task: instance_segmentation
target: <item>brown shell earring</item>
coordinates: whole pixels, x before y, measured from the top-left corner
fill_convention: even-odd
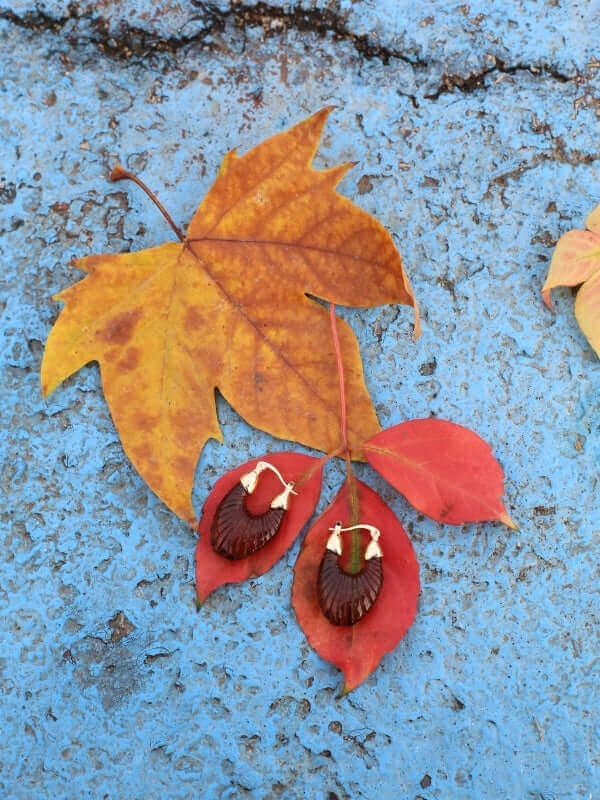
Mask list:
[[[216,510],[211,526],[210,539],[213,550],[219,555],[232,560],[245,558],[266,545],[279,530],[288,507],[290,494],[294,494],[293,483],[285,481],[277,469],[266,461],[259,461],[251,471],[243,475],[235,486],[223,497]],[[246,499],[256,488],[260,474],[266,469],[271,470],[279,479],[284,486],[284,490],[274,498],[266,512],[259,515],[252,514],[246,507]]]
[[[379,544],[380,530],[371,525],[361,524],[343,528],[341,522],[337,522],[327,541],[326,550],[320,565],[318,577],[318,598],[322,612],[333,625],[352,625],[359,621],[373,606],[381,589],[383,581],[382,558],[383,554]],[[350,531],[362,528],[368,531],[371,537],[364,554],[364,565],[358,573],[352,574],[343,571],[338,559],[342,554],[342,532]]]

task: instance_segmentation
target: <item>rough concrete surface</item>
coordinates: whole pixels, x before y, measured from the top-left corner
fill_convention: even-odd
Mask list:
[[[600,364],[574,322],[571,291],[558,291],[555,316],[542,307],[539,294],[556,240],[600,201],[600,8],[584,0],[481,0],[467,4],[397,0],[246,3],[128,0],[67,4],[0,1],[0,192],[2,428],[2,537],[0,655],[0,785],[3,799],[60,798],[234,798],[567,800],[599,797],[598,617]],[[425,520],[365,465],[357,470],[393,506],[411,536],[421,564],[422,590],[418,618],[404,640],[362,687],[336,700],[341,676],[310,649],[289,607],[296,546],[265,577],[215,592],[198,615],[194,609],[193,534],[150,493],[124,455],[100,389],[97,365],[83,368],[44,402],[39,388],[40,353],[59,308],[50,296],[79,277],[68,260],[88,253],[142,249],[173,237],[161,217],[136,187],[106,180],[117,159],[142,175],[181,224],[189,219],[230,147],[248,148],[329,102],[337,105],[316,160],[317,166],[359,160],[340,189],[381,221],[396,239],[423,310],[424,334],[415,345],[409,308],[342,311],[359,337],[368,382],[383,426],[432,414],[468,425],[490,442],[507,475],[506,503],[521,532],[490,523],[453,528]],[[198,510],[218,474],[258,454],[291,446],[251,429],[220,400],[225,445],[208,444],[199,460],[194,499]],[[330,465],[320,507],[334,495],[343,473]]]

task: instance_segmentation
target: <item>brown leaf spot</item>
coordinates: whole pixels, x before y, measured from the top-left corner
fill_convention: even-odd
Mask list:
[[[124,371],[129,371],[133,370],[137,366],[139,362],[139,358],[140,354],[138,349],[133,347],[129,347],[126,352],[124,358],[119,361],[118,366]]]
[[[184,322],[184,327],[186,331],[196,331],[203,328],[206,324],[206,318],[193,307],[188,307],[186,311]]]
[[[183,475],[189,474],[189,472],[195,468],[195,464],[193,460],[183,456],[179,456],[175,458],[174,467],[177,472]]]
[[[134,329],[142,314],[141,310],[138,309],[124,312],[113,317],[99,333],[98,336],[105,341],[116,344],[124,345],[131,339]]]
[[[157,416],[146,413],[142,411],[139,411],[134,414],[133,422],[136,429],[143,431],[151,431],[156,427],[158,420]],[[151,451],[150,445],[146,445],[150,451]],[[149,452],[146,456],[148,457],[152,454]]]
[[[145,472],[143,477],[151,488],[156,492],[162,487],[164,483],[164,479],[162,474],[157,470]]]
[[[175,413],[173,417],[173,426],[175,430],[178,441],[184,446],[188,443],[191,431],[195,431],[202,428],[205,423],[205,416],[192,408],[184,410],[180,410]]]
[[[138,461],[149,461],[153,455],[153,451],[151,446],[149,442],[145,442],[145,443],[137,447],[133,448],[133,453]]]
[[[104,360],[111,363],[117,360],[120,354],[120,350],[117,348],[112,348],[104,353]]]

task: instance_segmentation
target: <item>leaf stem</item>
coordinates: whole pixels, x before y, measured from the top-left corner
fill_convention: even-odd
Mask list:
[[[334,302],[329,305],[331,329],[335,352],[339,382],[340,408],[340,429],[346,464],[350,512],[350,526],[360,523],[360,512],[356,478],[353,470],[347,436],[347,414],[344,372],[340,341],[337,325],[337,318]],[[351,531],[351,554],[349,564],[350,573],[357,573],[362,565],[361,542],[361,536],[359,531]]]
[[[344,448],[340,446],[336,449],[328,453],[317,461],[317,462],[298,478],[295,483],[295,488],[298,489],[308,481],[318,469],[322,469],[327,462],[336,457],[344,453]]]
[[[110,181],[130,180],[138,185],[156,205],[181,242],[185,240],[183,233],[160,202],[156,196],[146,185],[141,179],[118,164],[113,169],[110,176]]]
[[[330,320],[333,340],[336,357],[339,384],[340,406],[340,428],[342,440],[346,453],[348,452],[347,431],[347,418],[345,392],[345,385],[342,356],[338,330],[337,327],[337,317],[334,303],[330,303]]]

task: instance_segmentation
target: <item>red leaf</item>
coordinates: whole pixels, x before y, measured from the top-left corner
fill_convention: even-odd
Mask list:
[[[393,649],[405,634],[415,618],[419,591],[419,568],[411,543],[395,515],[374,491],[360,481],[356,481],[361,522],[374,525],[381,530],[380,544],[383,552],[383,584],[373,607],[353,626],[338,626],[331,624],[320,609],[317,591],[318,572],[330,531],[338,519],[348,525],[351,518],[351,502],[347,482],[342,488],[334,501],[318,519],[308,532],[295,567],[292,601],[299,623],[313,648],[326,660],[331,662],[345,673],[344,693],[351,691],[364,681],[377,666],[383,655]]]
[[[504,492],[502,468],[494,458],[490,446],[470,429],[444,420],[431,418],[412,420],[389,428],[371,438],[364,446],[365,455],[371,465],[417,509],[437,521],[456,525],[475,521],[498,520],[512,528],[516,527],[510,518],[501,499]]]
[[[303,454],[285,452],[262,456],[237,467],[220,478],[205,502],[198,528],[199,538],[195,553],[196,567],[196,583],[198,598],[203,602],[210,593],[223,584],[239,582],[263,574],[284,554],[314,512],[321,490],[322,467],[320,460]],[[264,460],[276,467],[287,481],[294,481],[298,495],[291,497],[288,509],[277,533],[265,546],[246,558],[238,560],[230,560],[215,553],[210,542],[210,528],[216,509],[223,498],[238,482],[241,476],[253,469],[259,460]],[[283,487],[272,472],[266,471],[261,474],[256,490],[248,497],[247,506],[250,511],[256,514],[264,512]]]

